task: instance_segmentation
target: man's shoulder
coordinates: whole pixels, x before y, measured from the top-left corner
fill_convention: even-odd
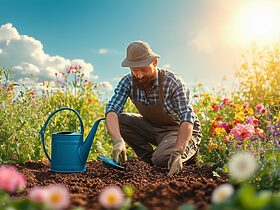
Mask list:
[[[120,82],[121,83],[127,83],[131,82],[131,80],[132,78],[130,73],[127,74],[121,77]]]
[[[169,84],[170,83],[174,83],[174,85],[180,85],[185,84],[184,80],[176,73],[170,70],[165,69],[161,68],[159,69],[162,71],[164,71],[165,76]]]

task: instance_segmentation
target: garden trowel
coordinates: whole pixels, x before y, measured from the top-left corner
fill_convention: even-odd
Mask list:
[[[99,154],[98,157],[103,163],[104,165],[108,167],[112,167],[116,169],[122,170],[126,169],[125,168],[117,163],[114,159],[110,158],[107,157],[101,154]]]

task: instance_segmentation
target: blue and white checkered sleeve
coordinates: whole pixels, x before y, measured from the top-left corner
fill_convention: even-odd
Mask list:
[[[196,116],[194,112],[193,106],[191,104],[190,92],[185,83],[181,81],[179,81],[173,95],[174,96],[173,100],[174,106],[176,110],[174,110],[178,113],[180,120],[180,124],[183,122],[189,122],[193,124],[195,124],[194,123]]]
[[[114,93],[112,97],[107,104],[106,107],[105,115],[110,112],[112,111],[117,113],[119,115],[121,114],[125,105],[125,104],[130,92],[131,86],[129,75],[126,75],[120,80],[117,86],[114,91]]]

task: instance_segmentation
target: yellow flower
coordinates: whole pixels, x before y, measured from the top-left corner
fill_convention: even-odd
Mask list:
[[[235,107],[236,111],[243,111],[244,107],[244,106],[239,104],[235,104]]]
[[[280,112],[279,110],[278,116],[274,116],[274,118],[276,121],[280,121]]]
[[[221,150],[225,150],[225,146],[221,145],[223,146],[219,146],[220,151]]]
[[[206,93],[204,93],[202,94],[200,95],[206,98],[209,98],[210,95]]]
[[[247,112],[248,112],[249,115],[254,115],[254,110],[252,108],[248,108]]]
[[[215,143],[210,143],[209,145],[208,152],[211,153],[212,151],[213,150],[218,148],[218,145]]]
[[[236,113],[234,119],[237,120],[244,121],[245,120],[245,116],[244,112],[241,111],[241,112]]]
[[[204,85],[202,83],[198,83],[199,88],[200,87]]]
[[[222,136],[220,135],[226,132],[226,130],[224,128],[218,127],[216,129],[215,127],[214,134],[216,136]]]

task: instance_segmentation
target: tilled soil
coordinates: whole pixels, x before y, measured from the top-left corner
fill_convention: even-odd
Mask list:
[[[89,210],[93,209],[95,210],[102,209],[98,201],[98,197],[103,188],[110,185],[117,185],[121,187],[124,185],[129,184],[133,186],[135,190],[133,197],[133,201],[140,201],[146,208],[155,210],[158,209],[165,210],[176,209],[183,204],[194,204],[198,210],[207,209],[207,206],[210,202],[212,191],[219,185],[226,182],[227,178],[224,174],[220,178],[212,176],[212,171],[218,166],[203,165],[205,166],[199,166],[195,164],[189,165],[185,165],[183,170],[180,174],[175,175],[171,178],[167,177],[168,170],[150,165],[142,161],[138,158],[134,158],[121,165],[127,168],[122,171],[104,166],[101,161],[87,162],[87,171],[84,173],[56,173],[50,171],[50,164],[43,162],[28,162],[22,165],[15,165],[26,177],[27,181],[27,189],[19,196],[25,196],[30,188],[36,185],[41,186],[57,183],[61,183],[65,185],[71,194],[71,205],[84,207]]]

